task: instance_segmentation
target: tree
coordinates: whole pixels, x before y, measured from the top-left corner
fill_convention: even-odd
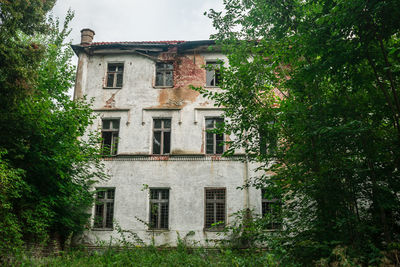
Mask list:
[[[282,246],[303,263],[329,256],[336,245],[349,247],[349,253],[366,263],[380,257],[376,251],[389,249],[391,243],[399,241],[399,146],[400,142],[398,98],[400,77],[399,1],[337,1],[291,1],[231,0],[225,2],[225,12],[211,10],[208,14],[217,30],[214,37],[228,57],[230,66],[220,70],[223,78],[220,92],[203,92],[224,108],[227,117],[233,118],[224,130],[239,137],[232,144],[230,152],[239,147],[244,147],[250,159],[262,164],[264,170],[274,174],[255,178],[252,184],[258,187],[267,187],[281,194],[286,200],[284,211],[286,228],[282,232]]]
[[[75,69],[71,62],[73,52],[65,40],[69,33],[68,24],[73,17],[72,11],[67,14],[64,24],[60,27],[58,20],[50,17],[46,20],[44,16],[53,4],[53,1],[17,1],[1,3],[2,18],[5,22],[1,26],[1,47],[7,47],[7,55],[1,54],[5,57],[0,70],[0,81],[2,86],[1,100],[4,105],[0,107],[3,115],[0,120],[1,129],[0,148],[2,152],[0,168],[2,190],[0,199],[4,201],[0,207],[0,225],[6,235],[0,235],[0,248],[4,255],[17,246],[41,243],[53,238],[58,238],[62,245],[67,238],[84,230],[89,218],[88,212],[93,200],[91,185],[97,180],[106,177],[100,159],[99,137],[94,134],[85,134],[87,127],[91,124],[94,117],[89,103],[84,100],[72,101],[67,93],[74,83]],[[38,27],[29,25],[36,22]]]

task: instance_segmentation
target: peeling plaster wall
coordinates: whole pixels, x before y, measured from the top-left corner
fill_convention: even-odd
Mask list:
[[[207,60],[227,59],[219,53],[177,54],[175,50],[159,55],[160,59],[174,60],[174,86],[170,88],[158,88],[154,87],[155,71],[155,61],[137,53],[93,55],[88,57],[83,66],[87,68],[77,75],[82,85],[82,92],[89,99],[94,98],[93,108],[99,113],[92,130],[101,130],[101,118],[120,118],[118,155],[150,155],[152,151],[152,118],[171,118],[171,155],[204,155],[204,139],[205,117],[222,116],[222,111],[215,108],[211,101],[202,97],[198,92],[192,90],[189,86],[204,86],[206,73],[203,67]],[[220,160],[217,155],[212,161],[209,156],[201,160],[170,160],[166,157],[158,157],[162,160],[131,160],[106,160],[105,164],[112,179],[97,184],[96,187],[115,187],[114,218],[123,229],[135,231],[141,238],[150,242],[152,233],[136,217],[144,221],[149,221],[149,199],[148,190],[142,190],[144,183],[150,187],[161,187],[170,188],[169,217],[169,231],[157,231],[155,237],[156,244],[176,245],[178,231],[182,237],[189,231],[196,231],[192,239],[205,244],[205,239],[218,239],[217,233],[204,231],[204,187],[226,187],[227,222],[233,220],[230,216],[235,212],[246,207],[246,200],[250,199],[249,208],[261,213],[261,192],[251,187],[248,191],[235,189],[243,184],[246,178],[246,164],[241,161]],[[104,89],[108,63],[124,63],[123,84],[121,89]],[[110,240],[110,236],[119,237],[116,231],[93,231],[86,232],[85,240],[93,243],[97,240]],[[254,166],[250,166],[250,176],[254,175]]]

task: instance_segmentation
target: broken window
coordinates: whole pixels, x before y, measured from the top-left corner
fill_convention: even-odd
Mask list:
[[[226,192],[225,188],[206,188],[205,191],[205,228],[210,229],[214,228],[215,229],[222,228],[225,224],[225,215],[226,211],[225,198]]]
[[[267,229],[273,230],[276,229],[280,229],[282,224],[281,210],[282,204],[279,198],[273,198],[268,195],[270,195],[265,188],[261,190],[262,198],[262,216],[268,221],[267,225]]]
[[[103,119],[102,124],[102,154],[105,155],[116,155],[117,153],[118,142],[119,128],[119,119]]]
[[[171,119],[154,119],[153,130],[153,154],[169,154],[170,152],[171,127]]]
[[[218,117],[220,118],[207,118],[205,119],[206,129],[206,154],[222,154],[224,151],[224,144],[223,146],[224,139],[224,135],[220,133],[215,133],[214,130],[223,124],[224,120],[225,119]]]
[[[216,62],[207,62],[206,65],[206,86],[215,87],[219,86],[221,81],[221,76],[219,68],[219,64]]]
[[[173,86],[173,63],[157,63],[156,66],[156,80],[155,85],[158,86]]]
[[[169,189],[150,189],[150,221],[149,219],[151,229],[168,229],[169,204]]]
[[[123,63],[109,63],[108,65],[106,81],[106,87],[109,88],[121,88],[123,83],[123,70],[124,68]]]
[[[95,228],[101,228],[112,229],[113,227],[114,202],[115,194],[115,188],[97,188],[95,207],[94,225],[92,226]]]

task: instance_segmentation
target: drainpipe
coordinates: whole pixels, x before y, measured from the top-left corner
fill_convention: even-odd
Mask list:
[[[250,208],[250,201],[249,188],[247,185],[249,181],[249,161],[247,152],[245,152],[245,161],[244,165],[245,169],[244,178],[244,185],[246,185],[244,188],[244,206],[246,210],[249,210]],[[246,141],[247,143],[247,132],[245,132]]]

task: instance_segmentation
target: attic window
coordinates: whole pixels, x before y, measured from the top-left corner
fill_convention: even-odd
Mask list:
[[[156,79],[155,86],[169,86],[167,87],[173,86],[173,64],[171,63],[157,63],[156,66]]]
[[[108,66],[107,71],[106,84],[106,88],[121,88],[123,83],[123,71],[124,67],[123,63],[109,63]]]

